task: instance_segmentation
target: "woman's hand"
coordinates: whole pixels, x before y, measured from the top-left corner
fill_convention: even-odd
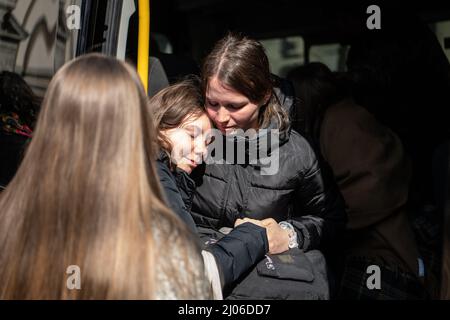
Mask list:
[[[271,218],[260,221],[266,228],[269,245],[269,254],[277,254],[282,253],[289,250],[289,231],[281,228],[277,222],[274,219]]]
[[[245,219],[237,219],[235,222],[234,227],[236,227],[244,223],[249,222],[264,228],[266,228],[262,221],[248,218],[243,218]]]
[[[242,219],[237,219],[235,223],[235,227],[241,224],[248,222],[255,224],[266,229],[267,236],[269,245],[269,254],[276,254],[284,252],[289,249],[289,232],[281,228],[275,220],[271,218],[263,220],[257,220],[246,218]]]

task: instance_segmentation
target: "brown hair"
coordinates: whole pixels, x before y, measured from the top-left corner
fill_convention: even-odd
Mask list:
[[[176,216],[164,205],[153,162],[155,151],[151,143],[155,133],[147,107],[147,98],[136,73],[128,66],[117,60],[96,54],[90,54],[65,65],[53,78],[45,96],[34,136],[16,176],[1,196],[0,203],[0,299],[146,299],[153,298],[161,283],[156,282],[156,272],[161,270],[168,275],[180,298],[193,299],[192,286],[195,273],[188,270],[182,275],[170,258],[174,247],[195,253],[192,237]],[[68,290],[66,268],[71,265],[78,265],[81,271],[81,290]],[[184,263],[189,258],[186,253],[177,263]],[[170,241],[160,236],[170,234]]]
[[[295,104],[291,111],[291,124],[293,129],[305,136],[316,150],[320,144],[319,140],[320,130],[324,116],[329,107],[349,96],[342,80],[340,81],[337,77],[325,64],[318,62],[313,62],[308,64],[294,68],[287,74],[287,79],[291,81],[297,97]]]
[[[238,34],[229,33],[226,37],[217,42],[210,54],[205,59],[202,69],[202,85],[203,93],[206,94],[209,82],[212,77],[216,77],[224,84],[229,87],[246,96],[252,103],[259,104],[263,103],[268,94],[270,94],[269,101],[262,106],[259,112],[259,124],[260,128],[267,128],[274,117],[275,117],[278,123],[278,127],[281,131],[289,127],[288,115],[283,109],[274,91],[274,79],[270,72],[269,62],[263,46],[257,41],[248,38]]]
[[[179,127],[185,120],[190,118],[195,119],[205,113],[202,97],[199,84],[199,79],[192,77],[183,80],[162,90],[150,99],[149,104],[150,112],[154,119],[155,126],[158,131],[158,147],[169,156],[173,147],[162,131],[172,129]]]

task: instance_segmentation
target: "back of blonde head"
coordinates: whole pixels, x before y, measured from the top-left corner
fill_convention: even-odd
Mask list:
[[[156,250],[170,254],[171,246],[191,248],[190,235],[175,216],[164,205],[152,161],[155,153],[153,147],[154,129],[147,110],[147,98],[135,72],[121,61],[91,53],[64,66],[52,80],[46,93],[34,136],[16,176],[0,198],[0,299],[61,299],[70,298],[93,299],[154,299],[158,284],[155,280],[156,267],[171,275],[180,298],[193,298],[185,279],[178,278],[175,267],[163,257],[156,257]],[[81,273],[81,290],[68,290],[66,268],[71,265],[79,266]],[[154,232],[171,235],[171,242],[159,241]]]

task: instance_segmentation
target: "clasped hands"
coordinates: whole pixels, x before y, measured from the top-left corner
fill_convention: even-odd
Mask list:
[[[246,218],[242,219],[237,219],[235,223],[234,228],[244,223],[249,222],[259,226],[265,228],[266,230],[269,246],[269,254],[277,254],[282,253],[289,250],[289,231],[282,229],[276,221],[272,218],[262,220],[258,220]]]

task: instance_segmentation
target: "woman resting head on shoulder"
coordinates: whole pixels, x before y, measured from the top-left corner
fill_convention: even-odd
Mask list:
[[[189,176],[196,167],[203,162],[207,152],[207,147],[211,141],[210,132],[212,125],[203,107],[200,89],[196,78],[189,78],[163,89],[149,100],[149,112],[153,117],[157,133],[157,146],[159,150],[156,165],[160,181],[168,204],[195,234],[197,230],[195,224],[190,214],[190,206],[195,188],[195,184]]]
[[[190,78],[165,88],[149,100],[150,112],[154,117],[158,135],[159,156],[156,162],[159,177],[168,204],[195,234],[199,235],[204,249],[203,254],[208,277],[213,285],[215,298],[222,298],[222,288],[228,287],[237,281],[241,276],[249,271],[257,262],[261,260],[270,249],[267,238],[272,236],[276,229],[264,225],[259,221],[247,219],[242,222],[227,234],[219,239],[210,234],[204,235],[197,227],[191,215],[192,199],[195,193],[196,185],[190,175],[195,168],[204,161],[210,150],[208,147],[216,135],[211,133],[212,124],[203,106],[203,100],[197,78]],[[211,253],[213,260],[206,257]]]
[[[67,64],[56,73],[47,90],[32,141],[18,172],[0,198],[0,279],[4,280],[0,292],[0,299],[198,299],[210,297],[209,284],[205,281],[200,253],[191,235],[182,223],[165,205],[152,161],[156,153],[153,143],[155,132],[152,119],[147,112],[147,98],[136,72],[129,66],[115,59],[96,54],[88,54]],[[68,286],[68,267],[79,271],[79,289]]]
[[[212,124],[202,104],[202,98],[198,78],[188,78],[161,91],[150,100],[150,111],[155,121],[155,125],[158,132],[158,145],[162,153],[160,157],[167,157],[172,171],[178,168],[189,174],[200,164],[202,163],[207,153],[207,147],[211,142],[212,139],[211,134]]]

